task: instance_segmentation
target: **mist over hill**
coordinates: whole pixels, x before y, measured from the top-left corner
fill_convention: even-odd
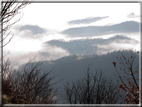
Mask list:
[[[102,51],[101,54],[104,50],[106,52],[114,50],[116,50],[116,46],[115,49],[112,45],[110,48],[105,48],[105,46],[107,46],[113,43],[120,44],[136,44],[140,43],[136,40],[131,38],[124,35],[114,35],[114,36],[107,39],[98,38],[90,39],[86,39],[72,40],[68,42],[67,41],[53,40],[46,42],[46,44],[51,44],[49,45],[60,47],[66,50],[71,54],[80,55],[93,55],[91,54],[97,55],[99,54],[100,56],[100,51]]]
[[[90,73],[92,74],[98,70],[102,70],[107,78],[111,77],[115,83],[116,80],[117,82],[118,76],[117,78],[113,72],[115,70],[114,66],[112,62],[114,61],[116,62],[116,66],[118,70],[120,73],[121,75],[121,71],[119,70],[120,66],[119,62],[116,57],[118,57],[122,56],[121,53],[127,58],[128,58],[135,52],[131,50],[124,50],[122,51],[116,51],[109,53],[108,53],[104,55],[96,55],[80,56],[72,55],[60,58],[60,59],[49,61],[42,61],[43,65],[42,63],[41,67],[43,70],[44,71],[49,71],[53,69],[55,72],[50,76],[56,76],[53,82],[55,82],[59,80],[62,80],[58,82],[55,87],[57,88],[60,87],[59,91],[58,89],[57,101],[58,99],[57,103],[66,103],[63,97],[64,97],[64,92],[63,85],[68,81],[73,81],[78,79],[84,77],[85,73],[86,69],[87,71],[88,64],[91,64]],[[133,68],[134,66],[135,70],[139,63],[139,56],[137,56],[134,62]],[[137,77],[138,79],[138,76]]]

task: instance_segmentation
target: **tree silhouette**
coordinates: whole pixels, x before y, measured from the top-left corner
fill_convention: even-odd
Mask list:
[[[137,52],[133,53],[129,58],[126,58],[122,53],[122,56],[120,58],[116,57],[119,61],[120,66],[121,64],[120,71],[125,75],[121,76],[116,66],[116,62],[113,62],[115,68],[116,74],[117,72],[116,76],[118,76],[119,80],[120,78],[121,83],[119,87],[120,89],[117,91],[121,91],[119,90],[121,89],[125,91],[126,92],[126,96],[124,100],[126,102],[129,104],[138,104],[140,99],[139,100],[140,96],[138,95],[142,94],[141,89],[141,87],[139,85],[139,79],[137,78],[139,74],[138,71],[140,70],[138,69],[139,67],[138,65],[137,68],[134,68],[134,62],[136,57],[139,52]]]
[[[53,85],[55,83],[51,83],[51,80],[55,77],[50,77],[50,75],[52,72],[52,70],[41,75],[42,69],[40,68],[41,64],[39,61],[37,64],[35,64],[29,65],[30,61],[29,61],[23,69],[18,71],[13,71],[11,67],[10,69],[10,61],[8,58],[3,64],[3,60],[4,58],[3,53],[1,55],[2,63],[1,61],[2,81],[3,79],[2,84],[3,88],[2,89],[3,94],[7,95],[8,96],[10,101],[7,103],[26,103],[30,104],[32,103],[36,104],[37,103],[39,104],[48,103],[46,104],[51,103],[49,104],[55,103],[54,96],[55,98],[56,92],[58,90],[54,90]],[[14,35],[10,36],[10,33],[12,32],[9,31],[12,25],[13,25],[21,19],[22,15],[20,13],[20,17],[12,23],[12,19],[19,14],[19,10],[23,8],[27,5],[31,3],[30,2],[26,0],[21,1],[15,0],[8,0],[6,1],[2,1],[2,4],[0,16],[0,24],[2,27],[1,31],[0,31],[2,34],[0,42],[1,42],[1,50],[3,51],[3,47],[4,47],[12,40],[13,36]],[[5,57],[7,55],[6,53]],[[3,101],[5,101],[4,98]]]
[[[0,31],[2,34],[1,39],[0,43],[1,41],[1,48],[5,46],[10,42],[13,37],[12,35],[7,42],[4,42],[4,40],[6,40],[11,32],[8,32],[6,35],[6,33],[11,27],[13,25],[20,20],[22,16],[13,22],[11,20],[18,14],[20,9],[24,8],[24,7],[29,4],[31,3],[27,0],[26,2],[26,0],[22,1],[19,3],[18,4],[18,0],[9,0],[5,1],[2,1],[2,5],[0,15],[1,16],[0,19],[0,24],[2,27],[1,31]]]
[[[5,94],[9,96],[11,98],[10,103],[16,103],[37,104],[52,104],[56,102],[56,100],[54,100],[54,98],[56,95],[57,89],[54,89],[54,85],[57,83],[52,83],[52,80],[55,78],[50,76],[53,72],[53,70],[52,70],[48,72],[44,72],[41,67],[40,67],[42,63],[40,62],[36,63],[32,63],[31,60],[22,68],[22,69],[17,71],[15,70],[9,75],[6,76],[8,77],[3,76],[3,82],[4,80],[3,87],[5,86],[6,88],[3,88],[3,94]],[[4,74],[6,71],[6,75],[7,73],[9,64],[7,64],[7,69],[5,69]],[[8,85],[4,84],[7,83],[8,83]],[[10,68],[9,70],[11,70]],[[8,87],[6,87],[7,85]]]
[[[7,87],[10,87],[10,82],[8,81],[10,81],[12,77],[11,76],[11,71],[9,67],[11,66],[9,66],[10,62],[8,58],[4,63],[3,61],[5,56],[7,56],[8,52],[6,55],[3,55],[3,47],[4,47],[10,42],[13,37],[13,34],[11,37],[10,34],[11,32],[9,31],[12,25],[19,21],[21,18],[21,15],[20,17],[20,18],[19,18],[13,22],[11,20],[18,14],[20,9],[24,8],[27,5],[31,3],[28,1],[21,1],[21,3],[16,3],[19,1],[17,0],[8,0],[6,1],[1,1],[0,16],[0,23],[1,27],[0,31],[1,35],[1,41],[0,39],[1,45],[1,61],[0,66],[1,64],[1,69],[0,78],[4,79],[2,80],[4,81],[0,81],[3,87],[2,90],[4,92],[6,92],[6,94],[10,93],[10,89]],[[0,99],[0,103],[1,105],[1,101]],[[1,92],[0,95],[2,94]],[[1,89],[1,85],[0,87]]]
[[[87,69],[87,73],[86,73],[84,78],[74,81],[73,80],[71,84],[70,85],[69,81],[64,85],[65,93],[65,99],[71,104],[110,104],[121,103],[123,97],[118,91],[117,93],[118,87],[112,81],[112,79],[110,79],[110,80],[105,77],[102,70],[100,70],[96,71],[94,75],[92,75],[89,73],[91,64],[89,65]]]

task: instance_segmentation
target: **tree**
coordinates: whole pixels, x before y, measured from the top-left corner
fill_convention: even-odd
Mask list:
[[[11,103],[16,103],[33,104],[52,104],[56,102],[56,101],[54,98],[56,95],[57,90],[55,89],[54,88],[54,84],[56,84],[57,83],[52,83],[52,80],[55,78],[50,76],[53,72],[53,70],[52,70],[48,72],[44,72],[40,67],[42,63],[40,62],[36,63],[32,63],[31,60],[20,70],[16,71],[16,70],[11,73],[7,78],[3,76],[3,81],[5,82],[9,82],[8,89],[9,90],[2,90],[4,95],[5,94],[8,95],[11,99]],[[3,87],[5,84],[4,82]],[[11,77],[13,78],[8,78]],[[7,70],[6,71],[7,73]]]
[[[2,83],[3,81],[2,86],[2,93],[8,95],[13,92],[12,91],[10,88],[12,84],[10,83],[13,81],[11,81],[13,77],[12,72],[12,70],[10,68],[10,60],[9,59],[4,62],[3,71],[3,76],[2,81],[3,79]]]
[[[51,104],[56,102],[54,99],[57,90],[55,89],[54,91],[53,85],[56,83],[51,83],[52,79],[54,79],[54,77],[50,77],[50,74],[53,73],[52,70],[48,72],[41,74],[42,69],[40,68],[41,64],[40,62],[33,64],[30,67],[30,60],[23,69],[18,71],[14,70],[14,72],[10,66],[10,61],[8,58],[5,63],[3,63],[3,59],[4,59],[3,53],[2,53],[1,56],[2,61],[1,64],[2,69],[1,70],[3,75],[2,76],[3,81],[2,84],[3,88],[2,89],[3,94],[7,95],[10,99],[10,103],[26,103],[30,104],[32,103],[37,104],[35,103],[41,104],[45,103],[46,104]],[[1,49],[2,51],[3,52],[3,47],[4,47],[10,42],[13,37],[12,35],[10,38],[10,32],[8,32],[12,25],[19,21],[21,19],[21,15],[16,21],[12,22],[11,20],[18,14],[20,9],[24,8],[26,5],[30,4],[30,2],[25,0],[18,3],[18,0],[9,0],[7,1],[3,1],[2,4],[1,11],[0,15],[1,15],[0,19],[0,23],[2,27],[1,31],[0,31],[2,34],[0,42],[1,42]],[[5,40],[9,39],[8,40],[8,41]]]
[[[2,33],[1,42],[0,40],[1,44],[1,48],[5,46],[10,42],[13,37],[13,36],[10,37],[8,41],[9,42],[4,43],[4,39],[5,41],[8,37],[10,33],[10,32],[6,34],[6,32],[10,29],[12,25],[19,21],[21,18],[21,16],[15,21],[11,23],[10,22],[19,12],[19,10],[23,8],[27,5],[31,3],[29,1],[25,1],[25,0],[19,3],[18,4],[18,0],[8,0],[6,1],[2,1],[2,4],[0,16],[1,16],[0,19],[0,25],[2,26],[2,30],[1,28],[2,31],[0,31]]]
[[[71,104],[110,104],[121,103],[122,95],[118,92],[117,91],[117,85],[115,85],[112,81],[112,80],[107,79],[103,74],[102,70],[98,70],[94,75],[92,75],[89,73],[90,69],[90,64],[87,69],[87,73],[86,73],[84,78],[82,79],[77,80],[72,82],[71,85],[68,81],[64,86],[65,92],[65,99]]]
[[[0,78],[2,78],[6,79],[7,75],[8,76],[10,76],[11,72],[6,72],[8,71],[7,70],[9,71],[9,59],[5,60],[7,61],[3,63],[4,57],[8,54],[4,55],[3,54],[3,47],[7,45],[11,40],[13,38],[13,34],[10,38],[10,32],[11,34],[10,30],[8,33],[8,31],[12,25],[19,21],[21,18],[21,17],[16,20],[17,21],[11,22],[11,21],[19,12],[19,10],[23,8],[27,5],[31,3],[28,1],[22,1],[21,3],[17,3],[18,0],[8,0],[6,1],[2,1],[1,4],[2,4],[0,10],[1,10],[0,15],[0,24],[2,28],[0,29],[1,37],[1,41],[0,39],[1,45],[1,53],[2,51],[1,56],[1,61],[0,66],[1,64],[1,69]],[[11,91],[5,87],[9,87],[9,81],[10,79],[11,81],[10,77],[8,81],[8,77],[7,79],[7,80],[4,80],[3,83],[0,81],[1,82],[4,89],[2,90],[7,90],[8,93],[8,90]],[[0,103],[1,105],[1,101],[0,99]],[[3,72],[4,70],[4,74]],[[4,77],[2,77],[3,75]],[[0,87],[1,89],[1,85]],[[1,96],[1,92],[0,94]]]
[[[128,103],[129,104],[139,104],[139,99],[140,101],[139,97],[140,99],[139,95],[142,94],[141,89],[142,89],[139,85],[139,81],[138,81],[139,79],[137,78],[139,74],[138,72],[140,70],[138,69],[139,67],[138,65],[137,68],[134,68],[134,62],[136,57],[139,52],[137,52],[133,53],[129,58],[127,58],[122,54],[121,54],[122,56],[120,58],[116,57],[118,59],[120,66],[121,64],[120,71],[125,75],[121,76],[116,66],[116,62],[113,62],[113,64],[115,68],[115,70],[117,74],[116,74],[120,80],[121,82],[120,87],[119,85],[119,90],[117,91],[120,91],[120,89],[124,90],[126,93],[124,101]]]

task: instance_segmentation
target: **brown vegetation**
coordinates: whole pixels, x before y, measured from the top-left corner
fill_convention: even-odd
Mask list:
[[[138,95],[142,94],[141,87],[139,85],[139,79],[136,78],[136,74],[137,76],[139,75],[138,70],[139,72],[139,65],[135,70],[133,63],[134,65],[134,61],[136,57],[139,52],[136,52],[133,54],[128,58],[126,58],[122,53],[122,55],[119,59],[117,56],[117,58],[119,61],[120,66],[121,64],[120,71],[124,73],[123,74],[125,75],[121,76],[117,68],[116,67],[116,62],[113,62],[117,75],[121,82],[120,87],[119,85],[119,89],[118,92],[121,89],[125,91],[126,92],[125,96],[127,97],[123,100],[129,104],[139,104],[140,96]],[[125,83],[125,79],[126,81],[128,83]]]

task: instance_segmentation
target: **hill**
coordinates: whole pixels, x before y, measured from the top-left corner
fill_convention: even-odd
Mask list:
[[[64,94],[63,86],[67,81],[71,81],[84,77],[85,71],[87,70],[88,64],[91,64],[90,73],[92,73],[92,74],[98,70],[101,69],[103,70],[107,78],[112,77],[112,78],[114,81],[115,82],[118,78],[114,75],[113,71],[115,71],[114,67],[112,62],[114,61],[116,62],[116,66],[119,71],[120,66],[119,63],[119,61],[115,58],[121,56],[121,52],[126,58],[128,58],[135,52],[131,50],[124,50],[122,51],[117,51],[98,56],[98,55],[79,56],[74,55],[63,57],[59,59],[50,61],[42,61],[43,65],[40,67],[45,71],[49,71],[54,68],[55,73],[51,75],[56,77],[53,82],[55,82],[59,80],[61,80],[61,81],[57,83],[56,87],[60,87],[60,89],[58,91],[57,99],[58,99],[57,103],[66,103],[63,98]],[[139,63],[139,56],[137,56],[134,62],[133,68],[134,67],[135,69]],[[121,75],[121,72],[120,73]]]

